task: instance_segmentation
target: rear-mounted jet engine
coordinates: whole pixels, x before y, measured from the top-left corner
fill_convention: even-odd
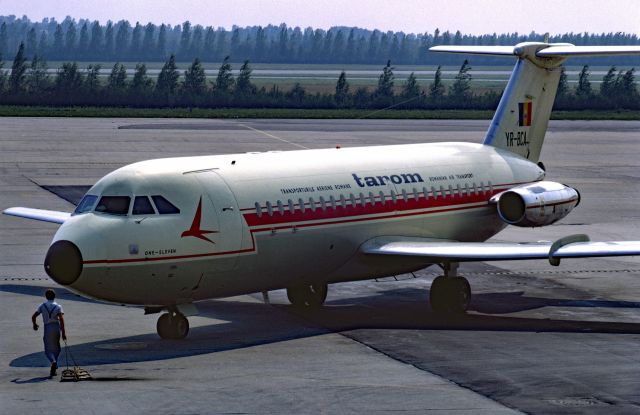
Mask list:
[[[577,190],[559,183],[547,181],[542,181],[512,188],[491,198],[490,203],[496,204],[498,213],[501,219],[508,224],[521,227],[539,227],[552,224],[568,215],[571,210],[580,203],[580,195]]]

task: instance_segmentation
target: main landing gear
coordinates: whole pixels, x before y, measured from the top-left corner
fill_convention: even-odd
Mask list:
[[[471,290],[470,285],[467,279],[463,277],[457,276],[458,263],[448,263],[443,265],[445,275],[436,277],[432,283],[430,291],[430,302],[432,310],[437,313],[461,314],[467,311],[471,298]]]
[[[305,284],[303,285],[299,285],[287,288],[287,297],[293,306],[298,307],[317,308],[324,304],[327,296],[328,288],[327,284]]]
[[[187,318],[179,312],[175,311],[169,311],[169,312],[162,314],[157,321],[157,331],[160,337],[164,339],[182,339],[186,337],[189,331],[189,323]]]

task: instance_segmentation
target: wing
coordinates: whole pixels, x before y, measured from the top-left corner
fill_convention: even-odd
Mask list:
[[[572,235],[553,242],[517,243],[471,242],[463,242],[417,238],[385,237],[372,239],[361,247],[362,253],[374,255],[389,255],[422,257],[435,263],[448,262],[494,261],[542,259],[548,259],[552,265],[558,265],[561,258],[569,258],[624,256],[640,255],[640,241],[621,241],[591,242],[586,235]]]
[[[4,214],[19,217],[36,220],[60,224],[64,223],[69,218],[71,214],[67,212],[56,211],[19,207],[12,207],[3,211]]]

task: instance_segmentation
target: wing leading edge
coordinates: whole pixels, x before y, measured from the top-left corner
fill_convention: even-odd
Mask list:
[[[449,262],[496,261],[542,259],[548,259],[552,265],[558,265],[561,258],[569,258],[627,256],[640,255],[640,241],[618,241],[592,242],[584,235],[573,235],[553,242],[517,243],[471,242],[462,242],[416,238],[385,237],[372,239],[361,247],[362,252],[366,254],[422,257],[435,263]]]
[[[71,214],[67,212],[56,211],[19,207],[11,207],[2,212],[7,215],[42,221],[60,224],[64,223],[69,218]]]

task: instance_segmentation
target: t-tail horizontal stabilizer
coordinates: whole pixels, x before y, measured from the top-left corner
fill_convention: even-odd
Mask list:
[[[506,56],[513,56],[518,59],[499,104],[484,141],[485,144],[513,152],[534,162],[538,162],[560,77],[560,65],[570,56],[592,56],[640,54],[640,46],[577,46],[565,43],[526,42],[513,46],[434,46],[429,51],[438,52]]]

